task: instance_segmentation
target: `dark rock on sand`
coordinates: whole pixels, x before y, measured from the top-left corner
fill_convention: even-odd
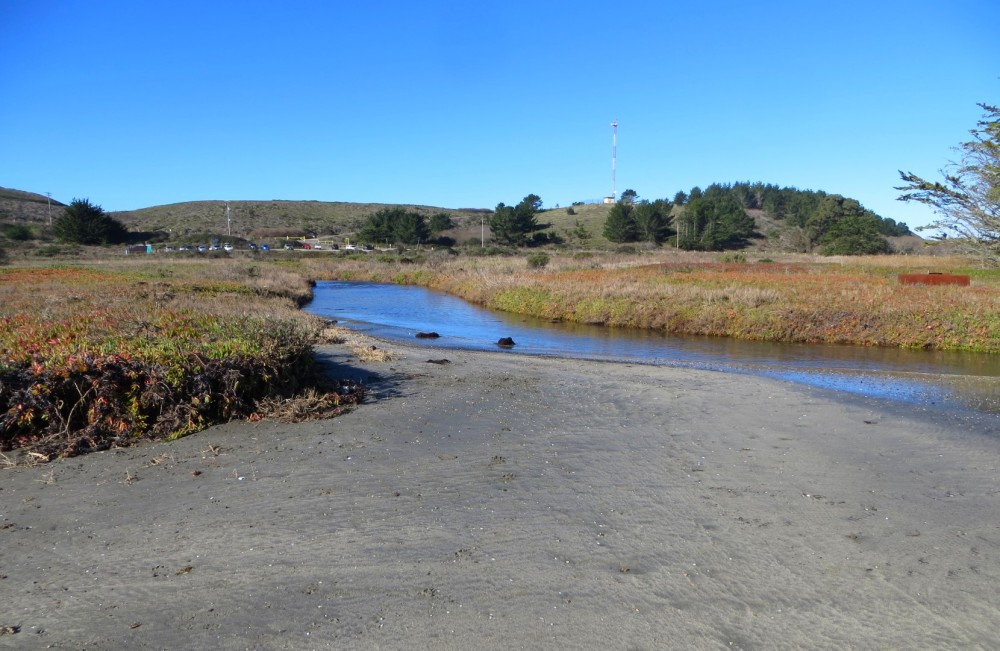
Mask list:
[[[497,341],[497,345],[501,347],[514,347],[515,343],[512,338],[508,337],[503,337]]]
[[[435,339],[441,336],[436,332],[417,332],[415,336],[419,339]]]

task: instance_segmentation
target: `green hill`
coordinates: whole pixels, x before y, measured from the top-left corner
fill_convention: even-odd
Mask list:
[[[47,196],[35,193],[0,187],[0,221],[7,222],[31,222],[48,223],[50,214],[54,220],[66,205],[56,200],[50,200]]]
[[[274,230],[299,231],[304,234],[329,235],[350,234],[360,228],[366,216],[389,206],[390,204],[272,200],[268,201],[229,201],[228,222],[225,201],[193,201],[112,213],[113,217],[125,224],[131,231],[152,232],[166,232],[175,237],[196,233],[226,234],[231,229],[232,235],[249,238]],[[405,205],[406,209],[416,211],[428,216],[441,212],[448,214],[459,227],[466,226],[473,223],[478,226],[481,214],[490,212],[476,209],[450,209],[427,206]]]

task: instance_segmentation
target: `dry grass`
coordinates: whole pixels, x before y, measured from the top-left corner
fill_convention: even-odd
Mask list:
[[[388,350],[380,348],[374,345],[369,345],[365,346],[357,346],[352,348],[352,353],[362,361],[367,362],[388,362],[394,359],[393,353]]]

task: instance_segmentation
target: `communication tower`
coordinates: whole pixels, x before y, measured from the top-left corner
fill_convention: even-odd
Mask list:
[[[618,123],[615,119],[611,124],[613,131],[612,162],[612,189],[611,200],[613,204],[617,198],[616,187],[616,153],[617,133]]]

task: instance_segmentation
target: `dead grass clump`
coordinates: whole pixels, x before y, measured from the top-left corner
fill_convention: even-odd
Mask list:
[[[358,346],[353,348],[352,351],[361,361],[370,362],[388,362],[393,360],[393,354],[387,350],[379,348],[373,344],[368,346]]]
[[[270,398],[259,402],[260,413],[263,417],[276,419],[282,422],[299,422],[308,420],[327,419],[341,415],[354,406],[361,403],[364,397],[364,389],[355,383],[344,381],[337,381],[338,386],[329,391],[321,391],[310,389],[294,397],[285,399]]]
[[[315,343],[322,345],[337,345],[347,343],[351,337],[351,331],[344,327],[333,325],[325,325],[320,327],[315,337]]]

